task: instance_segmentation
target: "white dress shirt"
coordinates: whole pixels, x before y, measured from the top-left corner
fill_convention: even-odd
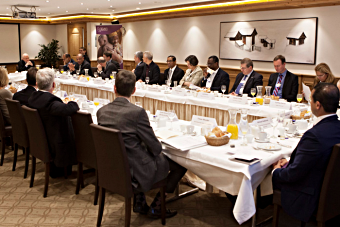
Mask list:
[[[213,81],[219,69],[219,68],[215,71],[213,71],[215,72],[211,74],[210,77],[207,78],[206,81],[207,79],[206,86],[207,88],[211,88]]]
[[[252,73],[253,73],[253,69],[249,74],[248,73],[246,79],[244,79],[245,75],[243,77],[240,82],[241,83],[243,84],[241,88],[240,89],[239,94],[243,94],[243,90],[245,85],[247,82],[247,81]]]
[[[175,69],[176,69],[176,64],[173,68],[169,68],[170,76],[168,73],[167,77],[168,78],[166,79],[171,81],[172,80],[172,76]]]

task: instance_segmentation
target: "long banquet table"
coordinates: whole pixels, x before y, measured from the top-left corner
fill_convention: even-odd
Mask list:
[[[157,110],[167,110],[174,109],[179,119],[183,120],[190,121],[193,115],[196,115],[215,118],[218,125],[226,125],[229,120],[229,116],[228,109],[248,109],[248,121],[251,122],[256,119],[267,117],[273,117],[277,115],[279,110],[268,106],[255,106],[235,104],[229,103],[227,98],[216,97],[214,100],[208,100],[200,99],[189,94],[186,96],[180,96],[169,94],[165,94],[164,91],[160,92],[148,91],[150,90],[137,89],[135,93],[132,97],[132,102],[140,102],[145,110],[149,110],[152,113],[156,113]],[[57,78],[55,81],[61,83],[61,90],[68,92],[73,92],[76,94],[85,94],[89,100],[93,100],[95,98],[103,98],[112,101],[115,99],[115,95],[113,91],[113,84],[94,84],[93,81],[86,82],[70,79],[61,79]]]

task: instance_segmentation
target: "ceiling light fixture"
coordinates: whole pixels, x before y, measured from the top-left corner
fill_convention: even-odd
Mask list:
[[[138,10],[141,8],[136,8]]]
[[[80,4],[83,5],[83,3]]]
[[[50,0],[46,0],[47,4],[49,1]]]

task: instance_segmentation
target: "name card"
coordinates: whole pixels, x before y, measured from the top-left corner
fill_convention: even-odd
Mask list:
[[[229,103],[238,104],[245,105],[249,104],[248,103],[247,97],[246,97],[230,96],[229,101]]]
[[[157,110],[155,115],[159,117],[160,118],[165,118],[170,119],[169,116],[171,113],[171,112]],[[178,121],[178,118],[176,113],[175,116],[173,120],[174,121]]]
[[[293,111],[286,111],[285,114],[284,118],[286,119],[290,119],[292,114],[293,114]]]
[[[178,89],[174,89],[176,90],[172,90],[172,94],[174,95],[181,96],[186,96],[187,93],[186,90]]]
[[[148,86],[148,90],[147,88],[148,91],[156,92],[160,92],[161,91],[159,87],[157,86],[158,87],[154,87]]]
[[[271,108],[274,108],[286,110],[292,110],[292,106],[291,103],[287,102],[283,102],[275,101],[271,100],[270,105]]]
[[[257,120],[256,120],[252,122],[252,125],[257,125],[259,127],[267,128],[271,127],[272,119],[270,118],[265,118]]]
[[[87,95],[76,94],[72,95],[75,97],[73,98],[79,99],[81,101],[87,101],[88,100],[86,96]]]
[[[216,99],[215,98],[214,94],[212,93],[198,92],[198,93],[197,97],[201,99],[212,100]]]
[[[191,125],[202,127],[213,126],[211,127],[216,127],[217,125],[216,119],[214,118],[205,117],[201,116],[193,115],[191,122]]]
[[[309,109],[306,107],[299,107],[299,109],[302,113],[302,111],[307,111]]]

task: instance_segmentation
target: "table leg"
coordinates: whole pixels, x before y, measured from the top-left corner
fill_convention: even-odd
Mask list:
[[[253,193],[254,197],[255,207],[257,210],[257,188],[256,188]],[[256,215],[258,214],[255,213],[252,218],[252,227],[256,227]]]
[[[183,192],[184,193],[179,194],[179,184],[178,184],[175,190],[174,195],[174,196],[166,200],[166,203],[169,203],[177,200],[188,196],[198,192],[199,190],[199,188],[195,188],[191,190]]]
[[[213,186],[207,183],[206,184],[206,192],[209,193],[213,193]]]

